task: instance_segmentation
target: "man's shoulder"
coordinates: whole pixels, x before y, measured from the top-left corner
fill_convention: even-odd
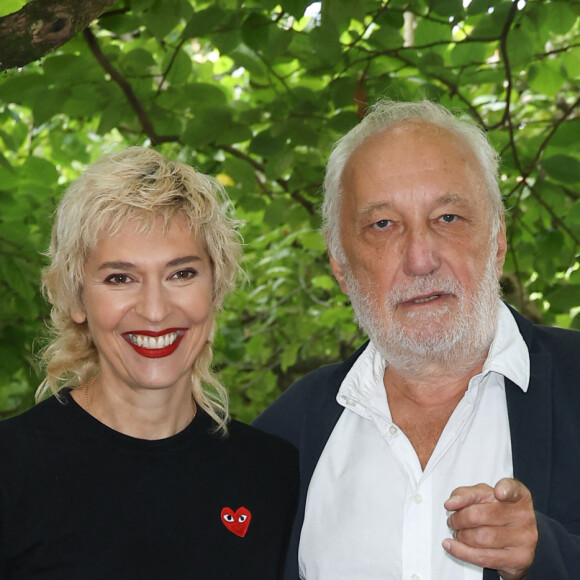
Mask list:
[[[330,408],[336,410],[336,395],[344,378],[356,360],[364,350],[368,343],[366,343],[345,361],[324,366],[312,371],[300,379],[288,389],[262,413],[257,417],[253,424],[260,429],[273,433],[281,434],[284,438],[294,440],[288,435],[294,432],[301,419],[305,414]]]
[[[577,357],[580,347],[580,331],[571,329],[566,329],[554,326],[548,326],[536,324],[527,319],[513,309],[510,309],[513,315],[532,357],[535,353],[547,351],[558,357],[568,357],[572,356]]]

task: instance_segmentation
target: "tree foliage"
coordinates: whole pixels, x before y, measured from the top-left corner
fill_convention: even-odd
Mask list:
[[[31,395],[42,374],[32,355],[41,343],[48,311],[37,289],[50,227],[50,216],[64,188],[103,152],[131,145],[148,145],[217,177],[226,185],[239,217],[245,221],[245,269],[249,278],[228,301],[221,316],[215,361],[231,391],[233,415],[249,420],[294,380],[312,368],[344,357],[361,342],[346,299],[332,279],[319,229],[321,190],[325,162],[333,142],[358,122],[369,104],[382,95],[397,99],[433,99],[476,118],[502,155],[501,185],[509,212],[509,246],[504,283],[506,297],[530,317],[547,323],[579,328],[580,156],[580,2],[576,0],[471,0],[325,0],[321,4],[303,0],[120,0],[87,28],[40,61],[3,73],[0,84],[0,412],[6,416],[31,405]]]

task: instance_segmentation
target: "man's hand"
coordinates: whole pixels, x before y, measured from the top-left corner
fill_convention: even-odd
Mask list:
[[[505,478],[501,480],[492,488],[485,484],[456,488],[444,505],[447,510],[455,512],[448,518],[448,525],[453,531],[453,539],[444,539],[443,546],[446,551],[457,558],[485,568],[495,569],[504,580],[521,580],[525,578],[533,560],[538,538],[538,534],[531,493],[520,481]]]

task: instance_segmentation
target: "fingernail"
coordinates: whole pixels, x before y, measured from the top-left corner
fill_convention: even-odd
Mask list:
[[[447,551],[449,551],[451,547],[451,543],[450,540],[447,539],[443,541],[443,548]]]

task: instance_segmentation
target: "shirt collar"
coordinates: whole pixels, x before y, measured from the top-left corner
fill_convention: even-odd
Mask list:
[[[357,359],[340,386],[336,399],[339,404],[352,410],[367,419],[371,419],[371,410],[384,413],[390,418],[390,413],[383,383],[383,378],[387,363],[371,340],[369,345]],[[530,374],[530,362],[528,349],[519,331],[516,321],[505,304],[501,301],[498,311],[496,329],[487,358],[483,367],[482,374],[496,372],[507,378],[517,385],[522,391],[527,392]]]
[[[530,361],[529,352],[514,318],[505,304],[501,302],[498,311],[498,320],[495,333],[482,373],[497,372],[515,383],[522,391],[527,392],[530,375]]]

